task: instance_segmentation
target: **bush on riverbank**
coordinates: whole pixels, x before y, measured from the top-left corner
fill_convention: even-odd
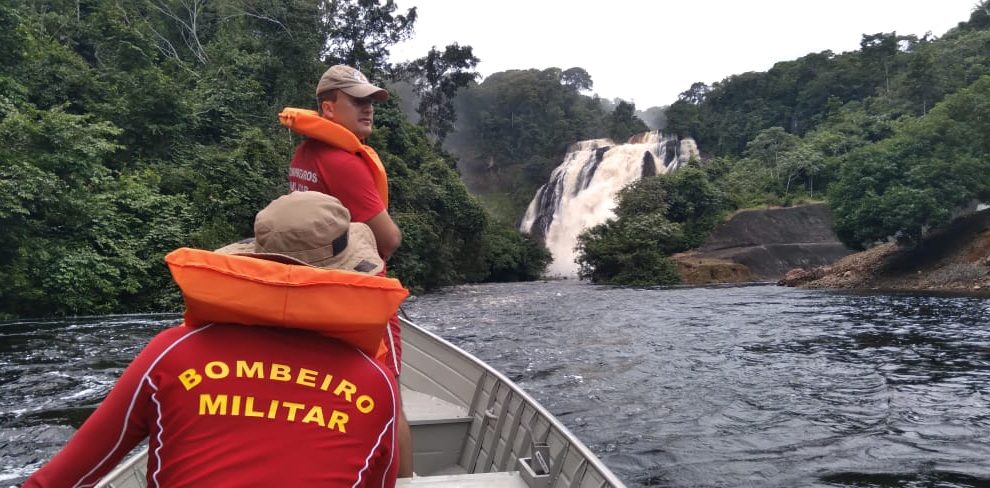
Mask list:
[[[579,276],[595,283],[641,286],[677,284],[680,280],[676,264],[667,258],[673,254],[698,246],[721,219],[723,213],[729,206],[721,189],[712,184],[711,175],[694,162],[672,174],[643,178],[620,191],[616,211],[617,218],[583,232],[578,238],[578,252]]]

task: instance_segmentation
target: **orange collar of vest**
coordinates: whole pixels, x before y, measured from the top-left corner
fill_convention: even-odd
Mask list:
[[[345,271],[284,264],[251,257],[221,254],[188,248],[180,248],[168,254],[165,259],[175,281],[181,289],[186,306],[184,319],[187,326],[196,327],[211,323],[272,326],[316,331],[350,344],[374,356],[382,339],[388,321],[409,293],[396,279]]]
[[[360,156],[371,168],[376,187],[384,204],[388,208],[388,186],[387,177],[384,166],[376,152],[370,147],[364,144],[349,130],[343,126],[320,116],[317,112],[312,110],[287,107],[278,114],[281,124],[296,133],[322,142]]]
[[[352,153],[360,151],[364,145],[351,131],[341,125],[320,116],[316,111],[296,108],[286,107],[278,115],[282,125],[299,134],[316,139]]]

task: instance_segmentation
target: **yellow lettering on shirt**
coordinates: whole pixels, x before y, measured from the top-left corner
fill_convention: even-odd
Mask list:
[[[306,415],[302,420],[302,423],[318,423],[321,427],[325,425],[323,410],[320,406],[314,405],[310,409]]]
[[[202,376],[197,373],[195,369],[191,368],[186,370],[179,374],[178,378],[185,388],[187,392],[202,382]]]
[[[289,410],[286,417],[288,421],[295,421],[296,413],[306,405],[302,404],[293,402],[282,402],[282,405]]]
[[[264,416],[264,412],[254,410],[254,404],[255,398],[252,396],[247,396],[245,406],[245,411],[244,415],[250,417],[259,417],[259,418]]]
[[[346,378],[336,377],[333,373],[285,364],[237,359],[232,369],[229,361],[213,360],[204,363],[202,369],[190,368],[183,371],[177,377],[187,392],[204,383],[205,379],[216,380],[232,379],[231,372],[237,378],[249,380],[242,385],[250,388],[251,380],[274,381],[286,384],[277,390],[302,388],[322,391],[352,405],[344,411],[332,409],[327,406],[284,401],[276,399],[265,399],[267,407],[254,396],[206,393],[199,395],[199,415],[223,416],[227,415],[316,424],[326,428],[346,433],[346,425],[354,411],[367,415],[374,411],[377,397],[362,393],[360,387]]]
[[[315,381],[317,373],[316,371],[304,368],[300,368],[297,375],[296,383],[304,386],[315,387]]]
[[[270,376],[271,380],[287,382],[291,380],[291,367],[287,365],[275,363],[271,365]]]
[[[219,361],[212,361],[207,363],[204,369],[206,376],[211,379],[222,379],[227,377],[230,371],[229,367],[226,363]]]
[[[215,399],[209,394],[200,394],[199,411],[199,415],[227,415],[227,395],[223,394],[217,395]]]
[[[203,394],[199,395],[199,415],[224,416],[237,416],[259,418],[265,418],[290,422],[296,422],[300,412],[305,412],[299,423],[310,423],[346,434],[346,426],[349,420],[349,414],[335,409],[329,409],[330,418],[326,420],[326,411],[323,406],[281,401],[274,399],[269,401],[267,413],[256,409],[256,398],[252,396],[247,396],[220,394],[216,395]]]
[[[374,410],[374,399],[368,395],[360,395],[355,404],[357,408],[360,412],[365,414],[369,413]]]
[[[243,377],[246,378],[255,378],[264,379],[264,366],[262,362],[258,361],[252,362],[249,367],[247,362],[239,359],[236,363],[236,376],[239,378]]]
[[[327,429],[335,429],[342,433],[346,433],[346,429],[345,426],[349,419],[349,417],[346,413],[334,410],[331,415],[330,419],[327,423]]]
[[[356,387],[357,386],[345,379],[342,379],[335,390],[334,390],[333,394],[339,396],[343,392],[345,396],[346,401],[352,402],[351,395],[357,391]]]

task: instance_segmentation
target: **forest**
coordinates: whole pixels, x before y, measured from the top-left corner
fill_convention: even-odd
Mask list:
[[[619,142],[648,129],[631,103],[592,96],[593,76],[580,67],[511,70],[480,79],[472,47],[454,43],[402,64],[388,63],[389,48],[413,35],[417,10],[400,11],[392,1],[338,0],[192,0],[14,0],[0,4],[0,236],[0,318],[180,310],[181,300],[162,261],[163,254],[182,246],[212,249],[251,235],[254,213],[287,189],[286,170],[298,138],[279,125],[276,115],[285,106],[313,108],[313,85],[328,65],[343,63],[359,67],[376,83],[408,87],[409,94],[376,106],[375,131],[368,143],[380,153],[390,176],[391,213],[403,233],[403,245],[389,263],[390,272],[416,293],[463,282],[527,280],[541,276],[550,257],[541,244],[515,230],[526,205],[574,141],[607,137]],[[942,35],[863,34],[859,50],[838,54],[826,51],[775,64],[769,71],[737,74],[712,84],[695,83],[668,107],[648,107],[644,113],[665,125],[664,131],[696,139],[704,157],[672,175],[646,178],[621,191],[615,219],[587,231],[579,241],[581,276],[597,283],[652,285],[678,281],[668,255],[697,245],[735,209],[826,201],[832,206],[838,236],[854,249],[892,238],[908,246],[967,206],[990,198],[990,2],[982,0],[966,20]]]
[[[990,2],[982,1],[975,6],[970,17],[940,37],[887,33],[863,34],[859,50],[838,54],[826,51],[775,64],[769,71],[737,74],[713,84],[695,83],[665,110],[666,132],[694,138],[704,154],[685,173],[648,178],[627,187],[619,195],[617,218],[586,231],[578,240],[580,275],[597,283],[652,285],[677,283],[678,277],[668,256],[698,245],[725,216],[739,209],[825,201],[832,209],[836,234],[851,249],[863,249],[893,239],[902,246],[914,246],[929,231],[949,222],[954,216],[990,201],[990,42]]]
[[[294,146],[302,141],[278,124],[277,113],[286,106],[314,108],[314,85],[328,65],[340,63],[358,66],[378,84],[399,76],[418,81],[429,117],[420,124],[409,124],[395,101],[376,107],[376,129],[369,142],[381,156],[390,176],[391,214],[403,232],[403,245],[389,263],[390,273],[415,292],[468,281],[537,279],[549,259],[544,248],[488,214],[461,182],[452,157],[440,149],[436,129],[442,116],[428,110],[449,104],[444,94],[473,79],[470,48],[455,45],[402,67],[388,64],[388,48],[411,35],[416,18],[415,8],[401,13],[392,2],[293,0],[274,2],[250,0],[194,1],[156,0],[121,1],[115,0],[48,1],[16,0],[0,4],[0,232],[0,318],[181,310],[181,299],[162,260],[165,253],[182,246],[213,249],[251,235],[255,213],[287,189],[286,172]],[[455,70],[430,71],[449,60],[448,51],[454,58]]]

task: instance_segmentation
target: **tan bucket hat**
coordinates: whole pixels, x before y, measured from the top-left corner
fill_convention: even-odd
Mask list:
[[[358,70],[346,65],[334,65],[323,74],[318,83],[316,90],[317,98],[323,93],[333,89],[339,89],[351,96],[357,98],[363,98],[370,97],[379,102],[383,102],[389,100],[389,94],[386,90],[371,84],[365,76]]]
[[[254,229],[255,239],[227,245],[214,251],[221,254],[236,254],[272,260],[290,264],[298,264],[321,268],[353,271],[375,275],[383,271],[384,263],[378,254],[375,238],[370,228],[362,223],[350,223],[350,212],[334,197],[315,191],[300,191],[281,196],[273,201],[256,215]]]

